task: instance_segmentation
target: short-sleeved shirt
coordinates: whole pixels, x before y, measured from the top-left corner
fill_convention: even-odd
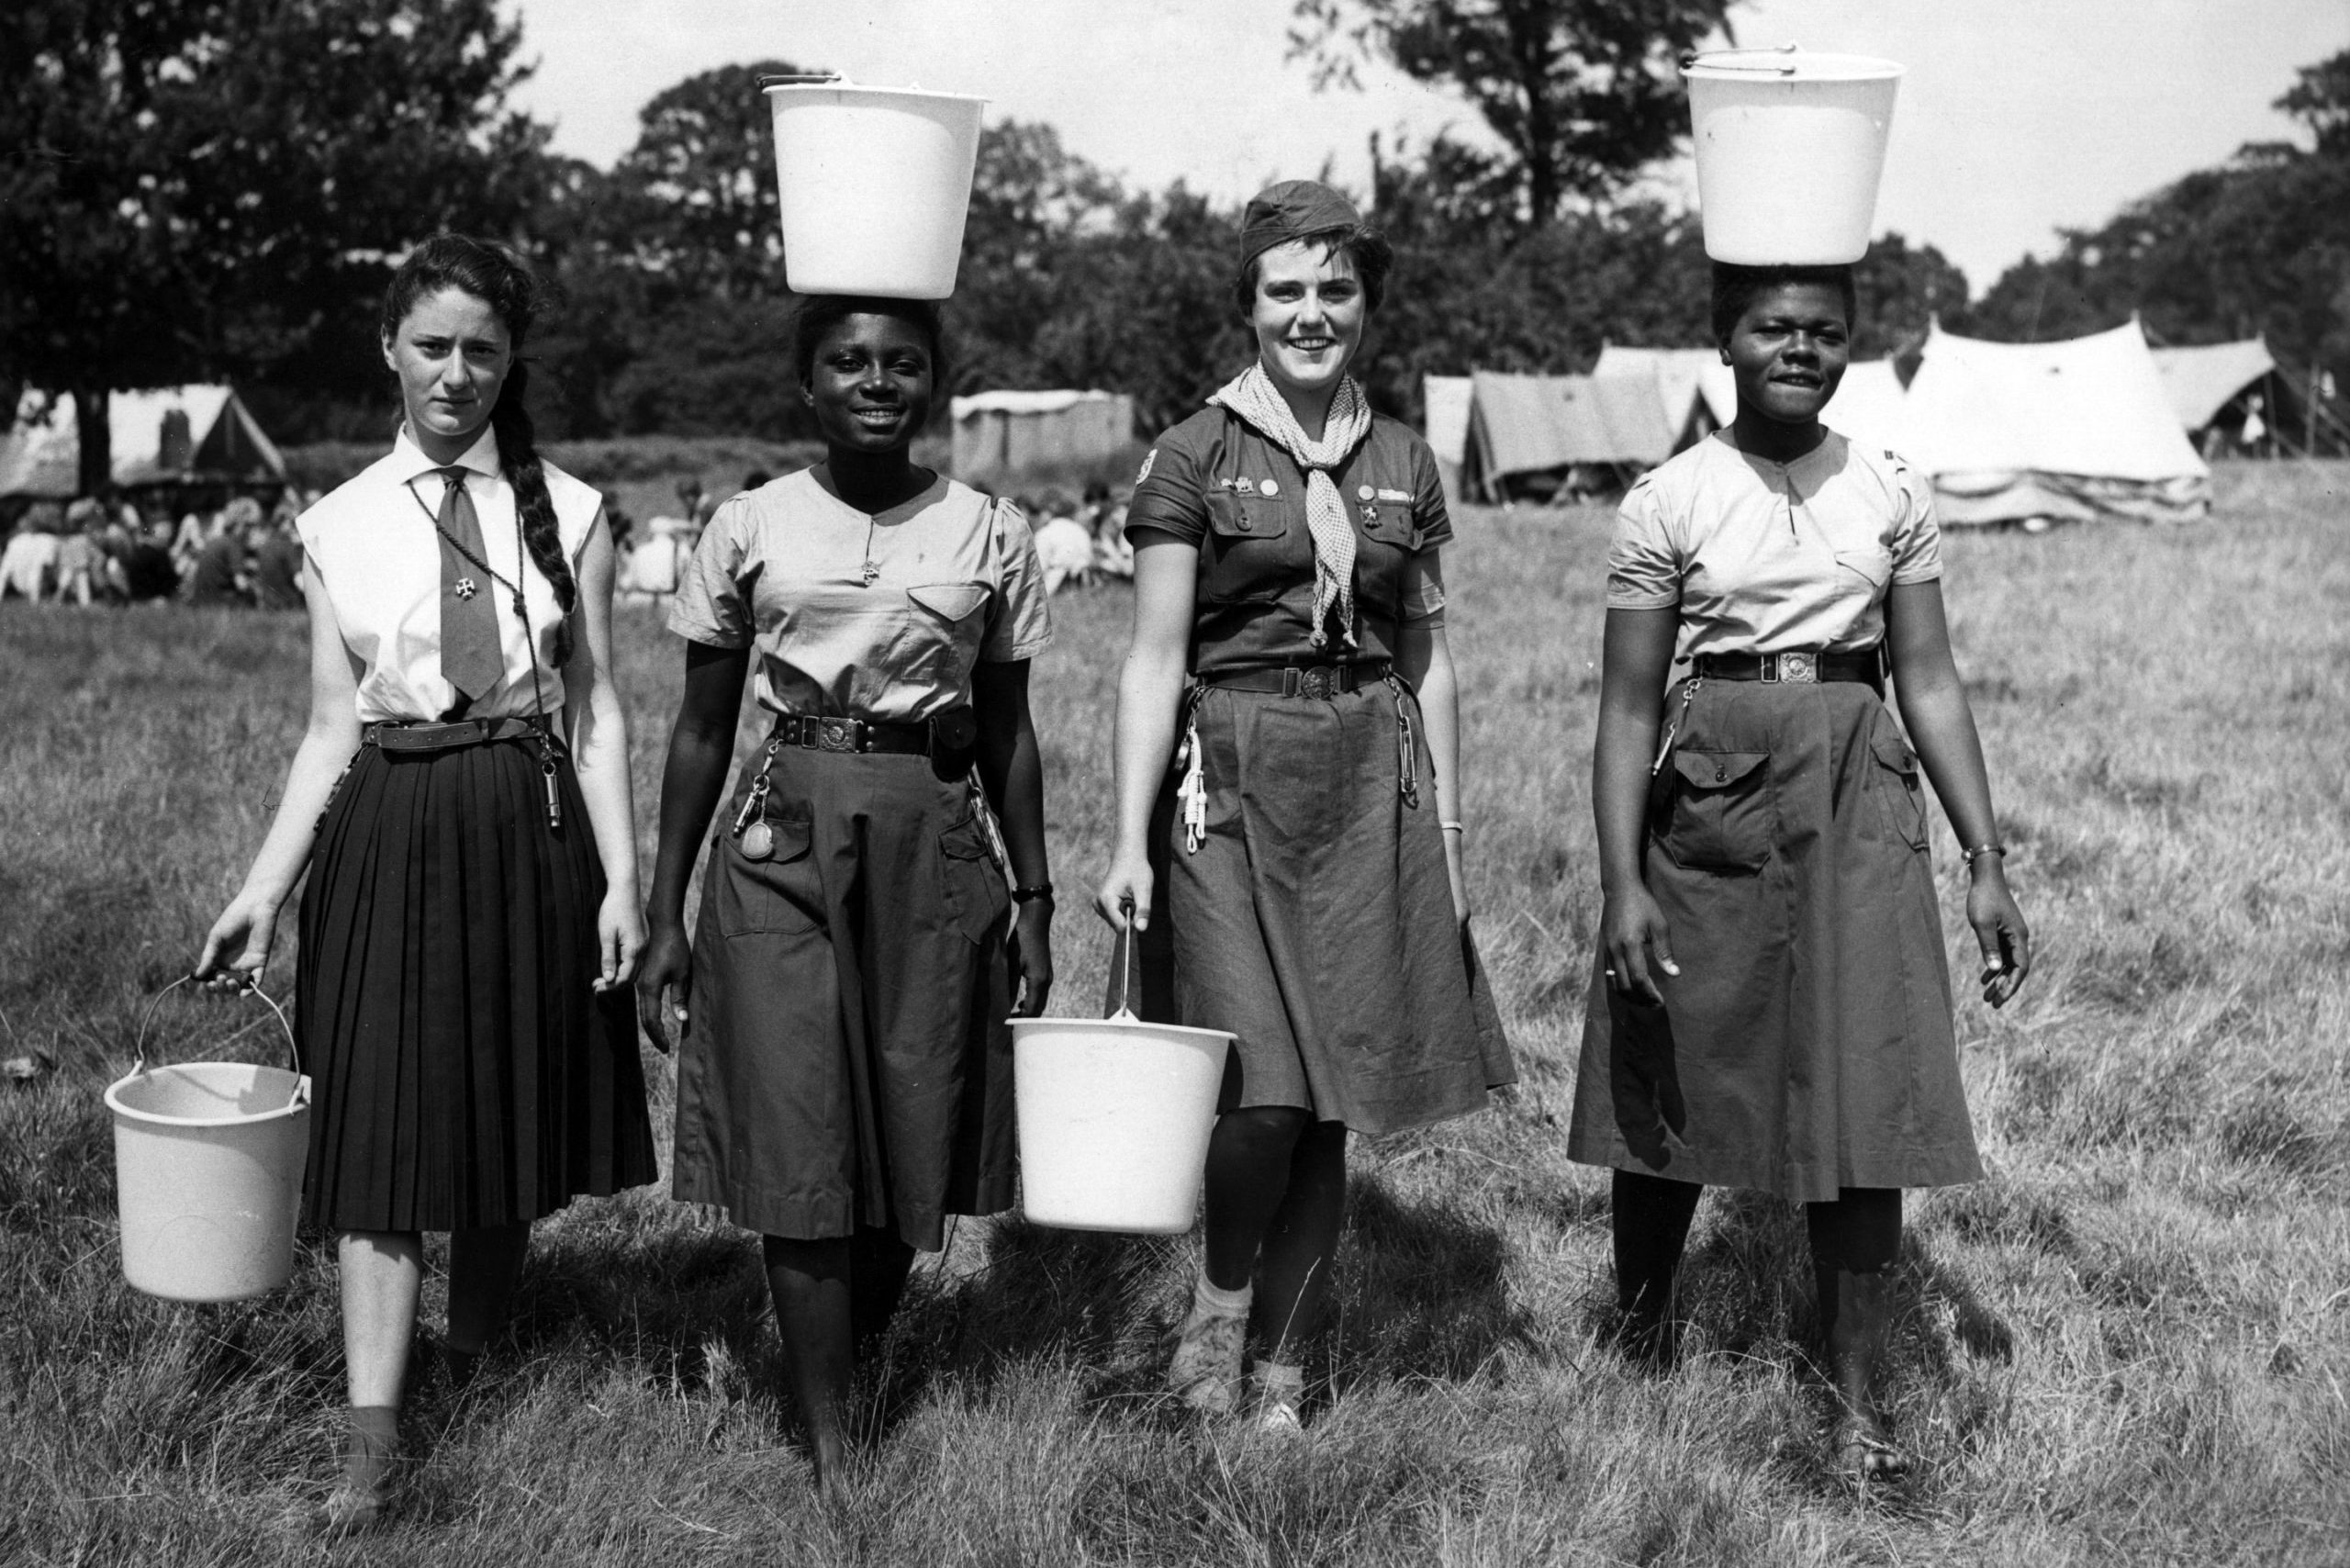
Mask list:
[[[1884,600],[1891,586],[1940,578],[1939,531],[1930,482],[1893,454],[1862,448],[1831,430],[1813,451],[1785,465],[1743,454],[1722,431],[1642,476],[1623,499],[1609,555],[1606,602],[1609,610],[1679,609],[1678,656],[1819,649],[1846,652],[1870,648],[1884,637]]]
[[[1404,603],[1405,567],[1414,554],[1436,550],[1453,535],[1434,454],[1418,436],[1398,422],[1375,413],[1369,434],[1331,475],[1357,532],[1355,649],[1348,652],[1334,626],[1319,650],[1311,645],[1315,569],[1304,472],[1288,452],[1220,403],[1208,407],[1163,434],[1144,462],[1125,520],[1126,536],[1139,546],[1154,532],[1196,546],[1199,559],[1190,668],[1203,675],[1247,668],[1393,658],[1405,621],[1425,621],[1442,602]]]
[[[667,622],[672,632],[704,645],[756,648],[756,700],[769,711],[913,722],[969,703],[976,664],[1032,659],[1050,644],[1047,598],[1029,528],[1017,508],[941,476],[913,498],[878,514],[865,514],[827,492],[807,470],[732,498],[714,512],[678,585]]]
[[[306,510],[297,522],[308,562],[333,609],[345,644],[363,666],[356,704],[361,722],[438,720],[453,711],[460,696],[441,670],[442,554],[436,521],[447,482],[403,429],[389,454]],[[469,718],[560,711],[565,702],[565,680],[554,661],[565,616],[551,583],[529,558],[518,531],[514,490],[501,470],[494,432],[487,426],[475,444],[455,462],[482,531],[485,560],[495,577],[480,587],[490,598],[499,626],[503,670],[498,686],[464,710]],[[560,546],[576,577],[583,550],[601,514],[600,493],[543,461],[544,478],[557,516]],[[523,586],[529,629],[513,610],[511,583]]]

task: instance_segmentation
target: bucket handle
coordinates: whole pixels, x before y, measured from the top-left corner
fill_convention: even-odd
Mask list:
[[[1121,899],[1120,909],[1123,922],[1114,939],[1113,971],[1119,985],[1116,1006],[1104,1016],[1112,1021],[1139,1022],[1132,1005],[1135,985],[1136,946],[1133,924],[1136,907],[1131,896]]]
[[[1799,70],[1798,65],[1791,59],[1785,63],[1752,64],[1710,63],[1706,67],[1710,71],[1784,76],[1792,76]],[[1691,50],[1683,55],[1678,62],[1682,73],[1685,74],[1703,58],[1698,51]],[[1779,47],[1777,52],[1790,56],[1797,52],[1799,46],[1793,42]]]
[[[837,72],[810,72],[811,73],[762,73],[755,79],[761,89],[777,86],[823,84],[845,82],[846,78],[844,73]]]
[[[298,1047],[289,1021],[282,1007],[261,988],[259,971],[245,971],[238,990],[260,999],[276,1017],[286,1038],[289,1069],[296,1080],[296,1087],[287,1103],[289,1108],[301,1103],[308,1097],[299,1059]],[[145,1044],[154,1013],[164,998],[178,988],[196,982],[199,977],[192,973],[175,980],[157,992],[143,1010],[136,1038],[133,1077],[146,1073]]]

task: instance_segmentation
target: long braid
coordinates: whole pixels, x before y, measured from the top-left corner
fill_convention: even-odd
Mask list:
[[[544,476],[543,462],[535,445],[534,423],[526,407],[529,380],[529,366],[519,359],[512,366],[491,418],[501,462],[515,493],[524,543],[533,560],[553,588],[560,607],[567,616],[576,601],[576,586],[563,548],[558,519]]]

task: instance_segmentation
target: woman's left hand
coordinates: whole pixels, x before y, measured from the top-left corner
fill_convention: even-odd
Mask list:
[[[1976,860],[1966,903],[1968,920],[1977,937],[1984,962],[1981,978],[1983,1000],[1998,1009],[2019,991],[2031,968],[2030,933],[2020,908],[2006,883],[2000,857],[1991,856]]]
[[[1054,978],[1050,945],[1050,925],[1054,908],[1049,899],[1039,897],[1015,905],[1015,917],[1006,953],[1019,991],[1013,1009],[1014,1017],[1035,1017],[1043,1015]]]
[[[600,993],[629,985],[633,980],[646,945],[645,927],[632,890],[612,890],[607,891],[598,913],[598,926],[600,971],[592,987]]]
[[[1451,899],[1458,924],[1465,925],[1470,919],[1471,909],[1464,868],[1463,834],[1458,831],[1445,830],[1443,835]]]

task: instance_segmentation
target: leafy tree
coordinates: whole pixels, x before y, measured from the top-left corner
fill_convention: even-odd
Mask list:
[[[2222,167],[2196,172],[2127,207],[2098,229],[2065,231],[2059,253],[2046,262],[2027,258],[2001,276],[1972,314],[1972,330],[1992,338],[2041,342],[2114,327],[2136,311],[2157,340],[2181,343],[2219,342],[2259,332],[2290,363],[2329,368],[2339,383],[2350,383],[2350,50],[2300,72],[2299,84],[2276,102],[2311,131],[2312,148],[2273,142],[2247,145]]]
[[[1570,196],[1595,200],[1616,192],[1629,176],[1670,151],[1685,128],[1684,99],[1675,71],[1678,56],[1728,24],[1729,0],[1292,0],[1292,54],[1311,57],[1319,84],[1356,85],[1360,62],[1382,58],[1416,80],[1444,86],[1464,96],[1505,146],[1522,179],[1525,214],[1537,228],[1553,220]]]
[[[604,237],[637,269],[663,279],[677,293],[715,293],[735,297],[776,296],[783,287],[783,251],[769,105],[759,84],[762,76],[797,74],[799,68],[784,61],[769,60],[702,72],[662,91],[643,108],[638,141],[620,161],[604,192]]]
[[[520,35],[490,0],[19,0],[0,11],[0,58],[13,62],[0,101],[0,376],[76,397],[84,490],[104,489],[109,472],[107,399],[113,390],[252,373],[285,361],[322,335],[373,344],[372,306],[391,255],[442,226],[509,232],[525,207],[543,129],[505,108],[506,95],[525,73],[514,61]]]

